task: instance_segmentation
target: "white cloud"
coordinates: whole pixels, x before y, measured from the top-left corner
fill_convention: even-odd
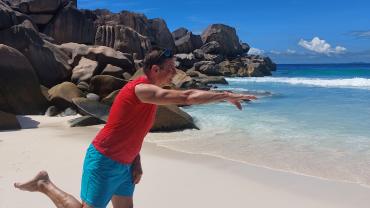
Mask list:
[[[329,55],[332,54],[337,54],[344,53],[346,50],[347,49],[341,46],[337,46],[334,48],[330,47],[332,46],[324,40],[322,40],[318,37],[314,37],[311,41],[307,41],[302,39],[298,42],[298,45],[308,50],[313,51],[317,53]]]
[[[289,54],[295,54],[296,52],[296,51],[291,49],[287,49],[286,53]]]
[[[356,37],[361,38],[370,38],[370,31],[353,31],[355,32],[351,32],[350,34]]]
[[[278,55],[282,53],[280,51],[272,50],[271,49],[270,53]]]
[[[268,52],[275,55],[292,55],[297,53],[296,51],[291,49],[287,49],[286,51],[282,51],[272,50]]]
[[[248,54],[256,55],[260,55],[264,54],[264,50],[256,48],[251,47],[249,51],[248,50]]]

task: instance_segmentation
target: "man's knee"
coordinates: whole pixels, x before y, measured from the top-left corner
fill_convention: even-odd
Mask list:
[[[82,208],[92,208],[92,207],[85,203],[84,202]]]

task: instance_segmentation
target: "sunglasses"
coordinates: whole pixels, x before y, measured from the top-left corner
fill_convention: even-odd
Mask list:
[[[173,54],[171,49],[166,49],[168,48],[165,49],[160,53],[159,58],[160,59],[164,57],[165,58],[170,58],[174,55]]]

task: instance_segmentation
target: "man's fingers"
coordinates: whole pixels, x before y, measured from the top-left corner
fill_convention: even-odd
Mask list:
[[[229,102],[233,104],[240,110],[242,110],[242,106],[240,102],[237,100],[229,100]]]
[[[242,106],[240,102],[238,101],[236,102],[235,103],[236,107],[240,110],[242,110]]]
[[[132,180],[134,184],[138,184],[140,182],[142,175],[142,174],[143,173],[134,171],[132,175]]]

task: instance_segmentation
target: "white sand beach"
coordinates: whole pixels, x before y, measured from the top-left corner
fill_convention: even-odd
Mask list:
[[[142,161],[144,173],[141,183],[136,188],[134,199],[135,207],[146,208],[152,208],[159,207],[163,208],[208,207],[218,208],[233,207],[243,207],[306,208],[336,208],[349,207],[353,208],[370,207],[370,189],[356,184],[331,181],[262,168],[202,155],[195,155],[177,152],[162,148],[150,143],[144,143],[142,154]],[[82,164],[86,148],[97,132],[102,126],[69,128],[67,122],[71,117],[18,116],[24,129],[17,131],[0,132],[0,208],[19,208],[30,207],[47,208],[54,207],[53,203],[46,197],[39,193],[31,193],[18,190],[13,187],[14,181],[25,181],[31,178],[40,170],[47,170],[53,182],[64,190],[79,198]],[[149,137],[160,137],[161,133],[149,134]]]

